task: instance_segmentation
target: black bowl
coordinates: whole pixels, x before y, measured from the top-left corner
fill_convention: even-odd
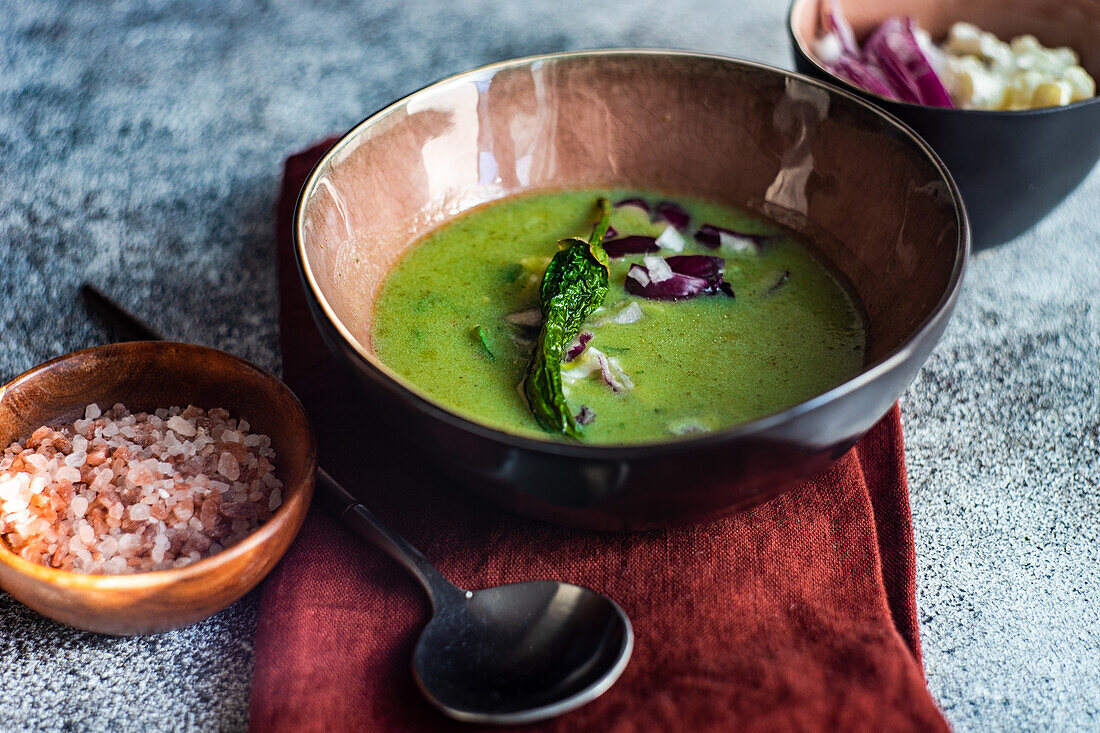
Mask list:
[[[860,89],[825,70],[812,51],[822,0],[793,0],[787,24],[796,70],[858,94],[902,120],[930,144],[950,170],[963,196],[972,227],[975,250],[1007,242],[1036,224],[1082,182],[1100,157],[1100,96],[1059,107],[1016,111],[993,111],[935,108],[895,101]],[[1100,78],[1100,4],[1092,0],[1011,0],[972,0],[966,3],[946,0],[886,0],[846,4],[839,0],[859,38],[890,16],[912,16],[936,38],[944,36],[951,22],[967,20],[1005,40],[1029,32],[1049,47],[1069,45],[1082,55],[1082,64],[1096,78]]]
[[[961,284],[970,240],[965,214],[951,177],[927,146],[895,120],[855,96],[790,72],[716,56],[654,51],[607,51],[560,54],[505,62],[446,79],[393,104],[352,129],[321,159],[303,189],[294,217],[295,248],[313,315],[331,350],[355,373],[376,407],[362,418],[393,424],[470,488],[517,512],[572,525],[606,529],[635,529],[697,521],[752,506],[819,472],[854,444],[896,401],[941,336]],[[466,419],[435,404],[379,361],[369,345],[373,300],[384,274],[420,235],[468,208],[520,192],[581,186],[625,186],[670,191],[746,206],[808,234],[822,256],[846,276],[864,304],[869,330],[867,365],[859,375],[828,392],[769,417],[699,437],[639,445],[597,446],[515,436]]]

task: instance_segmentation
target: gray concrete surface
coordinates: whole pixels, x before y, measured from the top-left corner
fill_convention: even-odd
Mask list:
[[[94,280],[167,333],[223,348],[278,370],[271,214],[284,156],[318,138],[346,128],[386,102],[443,75],[500,59],[554,50],[614,46],[674,47],[726,53],[789,67],[783,2],[676,0],[514,2],[471,0],[444,2],[149,1],[85,2],[19,1],[0,5],[0,380],[51,357],[105,339],[74,299],[83,278]],[[1100,726],[1100,492],[1100,400],[1096,391],[1100,365],[1100,174],[1095,174],[1049,218],[1016,242],[974,258],[959,308],[943,342],[903,400],[918,554],[918,595],[929,685],[956,730],[1095,729]],[[255,611],[254,597],[195,627],[153,638],[109,639],[57,626],[0,595],[0,730],[241,729],[246,723]]]

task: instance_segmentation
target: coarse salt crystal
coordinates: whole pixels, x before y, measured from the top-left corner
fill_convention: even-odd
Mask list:
[[[268,503],[268,508],[269,512],[273,512],[282,504],[280,489],[276,488],[271,492]]]
[[[141,544],[141,539],[139,535],[131,533],[125,533],[119,536],[118,543],[118,550],[119,554],[125,557],[133,557],[139,551]]]
[[[85,420],[94,420],[100,417],[102,413],[99,407],[96,403],[87,404],[85,411]]]
[[[234,456],[228,452],[223,452],[219,458],[217,470],[220,474],[231,481],[235,481],[240,475],[240,467],[238,462]]]
[[[167,427],[175,432],[179,435],[185,437],[194,437],[197,433],[196,428],[190,421],[178,415],[170,418],[167,422]]]
[[[86,514],[89,507],[89,503],[87,499],[79,495],[74,497],[70,505],[70,509],[73,515],[78,518],[82,517]]]
[[[29,504],[25,500],[18,498],[14,498],[7,501],[4,506],[4,512],[15,515],[28,508]],[[13,518],[13,521],[19,521]]]
[[[129,518],[135,521],[145,521],[151,517],[149,504],[140,503],[131,505],[128,510]]]
[[[80,481],[80,471],[74,467],[67,465],[63,465],[56,470],[54,474],[55,479],[59,481],[67,481],[74,484]]]

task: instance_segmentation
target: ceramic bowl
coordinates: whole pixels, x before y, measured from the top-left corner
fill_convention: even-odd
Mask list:
[[[1055,207],[1087,176],[1100,156],[1100,98],[1096,97],[1064,106],[1022,111],[990,111],[936,108],[898,102],[862,90],[827,72],[811,49],[818,32],[822,0],[794,0],[788,15],[788,29],[797,70],[863,96],[910,125],[939,155],[953,175],[963,195],[972,226],[974,248],[979,249],[1003,243],[1026,231]],[[963,3],[956,0],[837,0],[859,39],[864,37],[889,16],[912,16],[936,39],[943,38],[954,21],[968,21],[1007,40],[1022,34],[1032,34],[1048,47],[1069,46],[1079,53],[1083,67],[1100,80],[1100,4],[1092,0],[969,0]]]
[[[295,247],[313,316],[332,351],[356,374],[373,406],[363,411],[363,420],[385,420],[470,488],[515,511],[571,525],[608,529],[635,529],[696,521],[751,506],[820,471],[854,444],[896,401],[943,332],[962,280],[969,242],[965,212],[950,176],[928,147],[900,123],[854,95],[792,73],[724,57],[657,51],[602,51],[558,54],[504,62],[451,77],[390,105],[353,128],[317,164],[301,193],[294,219]],[[809,235],[819,253],[849,280],[865,306],[870,332],[866,366],[860,374],[822,395],[765,418],[691,439],[638,445],[597,446],[515,436],[466,419],[433,403],[379,360],[370,346],[374,301],[385,274],[420,236],[473,206],[529,191],[601,186],[652,189],[742,205]]]
[[[271,518],[238,544],[182,568],[125,575],[82,574],[54,569],[23,560],[0,541],[0,586],[24,604],[50,618],[80,628],[103,633],[123,635],[159,632],[197,622],[228,606],[256,585],[282,557],[304,520],[312,496],[316,466],[316,447],[311,429],[299,401],[279,380],[257,367],[225,352],[199,346],[164,342],[133,342],[96,347],[68,354],[34,368],[0,388],[0,442],[5,447],[15,440],[23,440],[40,425],[68,422],[83,416],[85,406],[93,402],[107,406],[120,402],[136,413],[173,405],[227,408],[233,416],[245,416],[257,432],[269,435],[276,453],[276,473],[283,483],[284,501]]]

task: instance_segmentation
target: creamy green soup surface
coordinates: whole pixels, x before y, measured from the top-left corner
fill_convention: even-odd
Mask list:
[[[587,239],[597,218],[593,204],[600,195],[616,201],[639,196],[650,202],[673,200],[692,216],[682,231],[684,250],[652,252],[650,256],[701,254],[725,258],[724,277],[736,296],[719,292],[682,300],[653,300],[629,294],[624,286],[630,264],[644,262],[642,253],[610,259],[609,290],[602,307],[583,325],[592,335],[584,354],[562,365],[564,395],[573,411],[587,408],[582,442],[597,444],[653,442],[711,431],[770,415],[813,397],[858,374],[864,362],[865,328],[857,301],[796,236],[759,216],[697,199],[625,190],[587,190],[531,194],[490,203],[454,219],[414,244],[384,280],[376,303],[371,345],[381,361],[429,399],[470,420],[520,435],[553,440],[573,440],[540,429],[517,386],[522,383],[538,329],[523,312],[538,308],[539,283],[560,239],[575,236]],[[669,224],[630,206],[613,209],[611,223],[617,235],[660,236]],[[746,233],[769,235],[758,247],[703,247],[692,235],[704,223]],[[615,392],[595,367],[594,354],[601,354],[623,378]]]

